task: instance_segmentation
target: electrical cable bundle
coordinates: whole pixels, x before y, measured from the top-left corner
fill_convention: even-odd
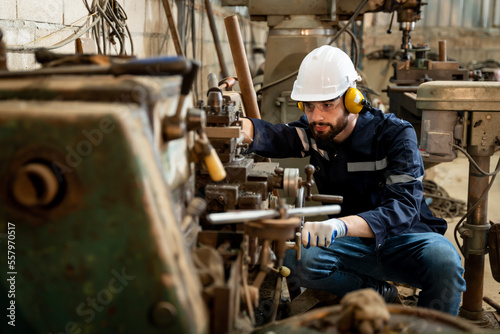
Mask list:
[[[87,0],[82,0],[90,14],[98,13],[96,16],[92,15],[93,27],[93,34],[96,42],[98,54],[108,54],[107,43],[109,42],[114,45],[118,44],[119,48],[117,52],[118,55],[126,55],[125,41],[128,36],[130,45],[130,54],[134,54],[134,49],[133,42],[130,31],[126,23],[128,17],[120,4],[115,0],[93,0],[91,6],[88,5]]]
[[[127,15],[119,3],[115,0],[92,0],[92,4],[89,6],[86,0],[82,0],[89,13],[89,14],[74,22],[72,24],[50,34],[24,45],[8,45],[7,51],[16,52],[20,52],[42,50],[51,50],[60,48],[71,43],[92,30],[97,46],[98,54],[109,54],[107,46],[108,41],[114,45],[119,44],[118,55],[127,55],[125,42],[128,37],[130,45],[130,55],[133,55],[134,51],[133,43],[129,29],[126,23]],[[66,30],[73,28],[83,20],[87,21],[76,29],[72,35],[50,46],[33,46],[31,45]]]

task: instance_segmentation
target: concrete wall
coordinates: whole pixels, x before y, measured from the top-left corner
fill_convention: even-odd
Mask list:
[[[35,61],[33,48],[50,46],[73,36],[80,29],[89,13],[82,0],[0,0],[0,27],[3,31],[5,44],[11,49],[23,46],[30,50],[10,52],[7,54],[9,70],[29,70],[38,67]],[[163,4],[161,0],[118,0],[128,17],[127,24],[131,32],[134,45],[134,54],[139,58],[161,55],[177,55],[174,46]],[[195,58],[203,64],[199,76],[199,91],[206,91],[206,77],[211,72],[219,74],[220,68],[213,37],[203,1],[199,0],[195,2],[195,40],[196,55],[192,50],[190,22],[188,26],[186,56],[191,59]],[[239,22],[250,65],[252,69],[260,64],[252,64],[251,59],[252,41],[250,29],[252,26],[254,45],[258,47],[264,47],[267,34],[267,25],[263,22],[252,22],[240,16]],[[236,76],[231,53],[224,25],[224,17],[235,14],[238,8],[224,8],[216,4],[212,4],[218,34],[223,52],[225,62],[230,76]],[[65,46],[52,51],[59,53],[75,53],[75,43],[71,42]],[[175,22],[177,22],[177,8],[174,2],[170,1]],[[126,42],[126,49],[130,55],[130,43]],[[112,48],[110,54],[117,54],[116,50]],[[82,37],[92,37],[88,32]],[[91,0],[86,1],[92,4]]]

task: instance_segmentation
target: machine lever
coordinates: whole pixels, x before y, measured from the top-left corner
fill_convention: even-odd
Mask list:
[[[344,201],[342,196],[333,195],[315,194],[311,194],[311,189],[314,184],[313,175],[316,169],[313,165],[310,164],[305,166],[306,180],[301,182],[301,186],[306,187],[306,194],[305,199],[308,201],[316,201],[325,203],[340,204]]]
[[[391,17],[388,30],[387,29],[387,34],[391,34],[392,32],[392,26],[395,13],[395,11],[393,11]]]
[[[188,111],[189,115],[188,120],[190,121],[189,126],[192,130],[196,130],[198,137],[195,142],[194,149],[195,153],[199,156],[199,158],[204,160],[206,166],[212,180],[216,182],[224,180],[226,176],[226,171],[216,151],[209,141],[206,131],[206,116],[205,111],[198,109],[191,109]],[[176,131],[175,123],[172,124],[175,126],[169,127],[174,135]]]
[[[163,138],[167,141],[176,139],[180,138],[184,135],[185,131],[185,122],[182,122],[181,117],[182,109],[183,111],[184,102],[189,93],[197,74],[200,64],[195,61],[191,61],[190,64],[189,69],[184,73],[178,102],[175,114],[174,116],[166,117],[163,120]]]
[[[314,201],[325,203],[337,204],[341,204],[343,202],[343,198],[342,196],[334,195],[312,194],[314,195],[311,195],[311,200]]]

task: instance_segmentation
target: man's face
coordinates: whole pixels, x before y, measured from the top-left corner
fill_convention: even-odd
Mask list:
[[[308,120],[314,139],[318,142],[328,142],[333,141],[333,139],[347,127],[349,112],[345,108],[341,97],[334,100],[318,102],[303,102],[304,106],[304,111]]]

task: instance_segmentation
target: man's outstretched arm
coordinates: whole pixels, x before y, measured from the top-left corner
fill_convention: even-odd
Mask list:
[[[247,144],[249,144],[253,141],[254,135],[254,126],[251,120],[247,118],[240,118],[241,124],[241,130],[243,134],[243,142]]]

